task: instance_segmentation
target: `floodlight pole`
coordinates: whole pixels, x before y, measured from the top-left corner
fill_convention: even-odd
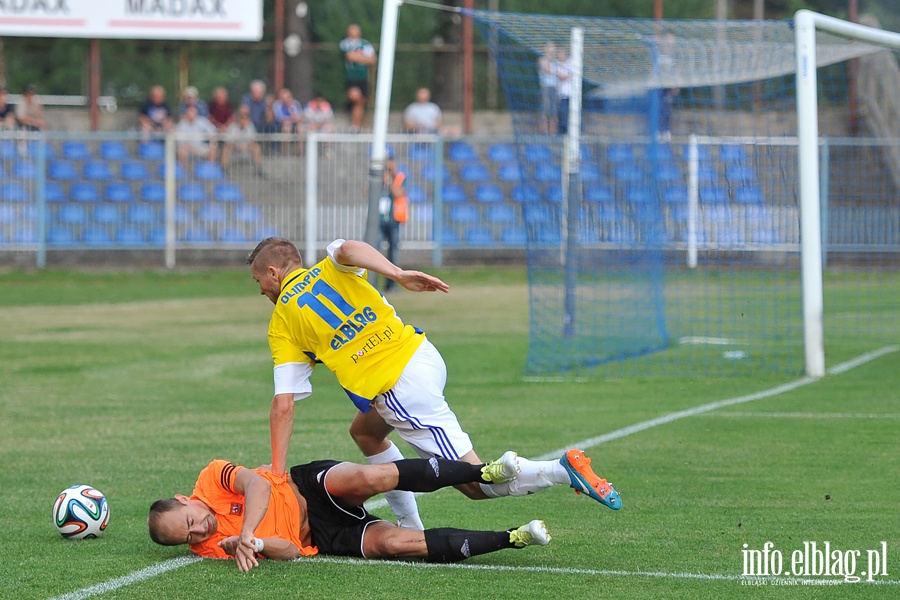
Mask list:
[[[386,152],[386,140],[392,84],[399,6],[402,0],[384,0],[381,39],[380,43],[376,84],[375,106],[373,116],[373,140],[370,159],[368,194],[368,212],[365,236],[365,241],[373,246],[378,247],[380,239],[378,204],[383,185],[383,177]],[[370,273],[370,282],[376,276]]]

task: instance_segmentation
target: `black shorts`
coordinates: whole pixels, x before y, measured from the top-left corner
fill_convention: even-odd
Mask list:
[[[364,557],[362,546],[363,537],[366,529],[370,523],[383,520],[367,512],[363,506],[349,505],[330,495],[325,488],[324,482],[328,471],[340,462],[331,460],[322,460],[292,467],[290,473],[292,479],[307,502],[308,518],[311,531],[312,543],[323,554],[358,557]]]
[[[359,88],[361,93],[364,98],[368,98],[368,81],[364,80],[347,80],[345,83],[346,90],[354,87]]]

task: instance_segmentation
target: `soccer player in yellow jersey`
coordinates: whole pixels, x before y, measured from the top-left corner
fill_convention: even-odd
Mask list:
[[[383,464],[403,459],[403,455],[387,437],[393,429],[421,456],[482,463],[443,395],[447,372],[442,357],[420,329],[403,323],[387,300],[365,278],[367,270],[392,280],[411,291],[450,291],[446,282],[420,271],[401,269],[365,242],[337,239],[328,246],[326,258],[306,269],[295,245],[282,238],[265,238],[248,257],[252,276],[263,294],[275,305],[267,334],[274,363],[274,396],[270,410],[272,472],[284,474],[294,419],[294,402],[312,394],[310,376],[315,365],[320,362],[332,371],[358,410],[349,431],[370,464]],[[505,483],[471,483],[455,486],[472,499],[528,494],[553,485],[568,485],[613,509],[622,507],[616,490],[592,471],[589,459],[579,450],[571,450],[558,460],[530,461],[508,451],[499,461],[516,477]],[[394,491],[385,495],[401,526],[423,529],[412,492]]]

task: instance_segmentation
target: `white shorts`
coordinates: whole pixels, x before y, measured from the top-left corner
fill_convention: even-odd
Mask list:
[[[435,346],[425,339],[411,359],[393,388],[375,399],[375,409],[420,456],[426,458],[435,457],[456,460],[474,449],[469,437],[462,429],[457,418],[445,400],[443,394],[447,376],[445,363]]]

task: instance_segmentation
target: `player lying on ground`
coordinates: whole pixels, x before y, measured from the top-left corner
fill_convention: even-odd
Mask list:
[[[277,560],[289,560],[318,553],[378,559],[417,558],[439,563],[459,561],[469,557],[505,549],[548,544],[551,539],[542,520],[534,520],[523,526],[503,531],[472,531],[450,528],[419,530],[398,527],[367,512],[361,504],[376,494],[396,489],[422,493],[464,483],[501,483],[517,477],[516,463],[502,460],[480,465],[431,457],[427,459],[406,459],[386,464],[366,465],[325,460],[292,467],[289,477],[278,477],[265,466],[253,470],[216,459],[201,471],[192,495],[157,500],[151,507],[148,522],[150,537],[162,545],[188,544],[196,555],[213,558],[234,558],[241,572],[258,566],[259,556]]]

